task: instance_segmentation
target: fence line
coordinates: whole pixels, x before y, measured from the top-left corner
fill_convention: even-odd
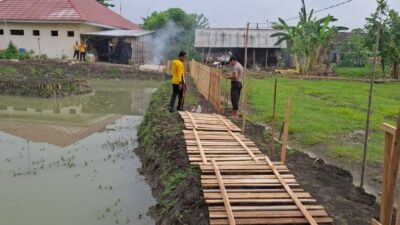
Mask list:
[[[190,63],[191,78],[192,77],[196,85],[199,92],[214,106],[218,113],[220,113],[223,111],[223,107],[221,103],[221,92],[220,88],[221,72],[219,69],[209,67],[197,62],[193,60]]]

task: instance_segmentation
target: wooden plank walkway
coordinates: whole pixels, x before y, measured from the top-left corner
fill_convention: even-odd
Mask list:
[[[196,114],[182,111],[180,114],[185,123],[186,130],[183,131],[190,162],[199,166],[202,172],[201,179],[205,201],[209,207],[210,225],[258,224],[309,224],[313,225],[320,224],[332,224],[332,220],[321,205],[316,204],[316,200],[308,193],[303,190],[285,165],[280,162],[273,162],[258,149],[254,143],[245,136],[240,134],[241,130],[230,121],[222,116],[214,114]]]

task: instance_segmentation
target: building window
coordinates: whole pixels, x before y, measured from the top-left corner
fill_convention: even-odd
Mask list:
[[[74,37],[75,36],[74,31],[67,31],[67,36],[70,37]]]
[[[10,31],[11,35],[23,36],[24,34],[24,30],[12,30]]]
[[[54,30],[52,31],[51,32],[51,36],[55,36],[53,37],[58,36],[58,31]]]
[[[4,35],[4,30],[2,29],[0,29],[0,35]]]
[[[40,31],[38,30],[33,30],[33,36],[40,36]]]

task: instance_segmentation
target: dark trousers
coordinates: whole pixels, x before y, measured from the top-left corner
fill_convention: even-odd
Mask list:
[[[79,52],[80,51],[74,51],[73,59],[77,58],[75,59],[79,60],[80,55]]]
[[[239,108],[239,103],[240,95],[242,87],[242,83],[238,81],[232,81],[231,84],[231,100],[233,108],[233,110],[238,110]]]
[[[176,100],[177,95],[178,97],[178,103],[177,110],[183,110],[183,99],[184,89],[183,87],[180,91],[179,88],[179,84],[172,84],[172,93],[170,101],[169,110],[172,112],[174,109],[175,102]]]
[[[86,55],[86,52],[81,52],[80,55],[80,61],[86,61],[86,57],[85,59]]]

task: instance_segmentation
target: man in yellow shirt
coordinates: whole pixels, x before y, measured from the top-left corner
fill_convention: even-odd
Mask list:
[[[79,60],[79,58],[80,46],[78,42],[77,40],[74,46],[73,45],[74,51],[73,59],[77,58],[75,59]]]
[[[184,93],[186,86],[184,75],[185,70],[184,66],[184,62],[186,58],[187,54],[186,52],[182,51],[179,54],[179,58],[173,61],[172,64],[172,81],[171,79],[172,87],[172,93],[170,101],[169,110],[171,113],[174,111],[174,107],[176,99],[177,95],[178,97],[178,104],[177,108],[178,112],[183,110],[184,98]]]
[[[85,59],[86,55],[87,45],[83,42],[81,42],[80,47],[80,61],[86,61],[86,57]]]

